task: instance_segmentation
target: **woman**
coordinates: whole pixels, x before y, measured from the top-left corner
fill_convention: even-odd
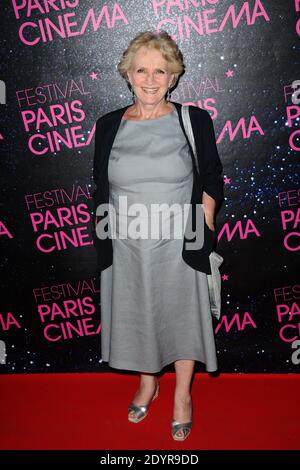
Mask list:
[[[118,65],[118,71],[127,82],[133,94],[133,104],[108,113],[97,120],[96,127],[94,169],[94,178],[97,188],[93,196],[97,213],[97,233],[94,240],[98,255],[98,266],[101,273],[101,330],[102,360],[112,367],[140,372],[140,386],[128,408],[128,419],[132,422],[139,422],[147,416],[149,404],[158,395],[159,383],[156,375],[167,364],[174,363],[176,374],[172,428],[172,437],[176,440],[185,440],[191,431],[192,418],[191,381],[196,360],[206,363],[206,371],[216,371],[217,362],[209,300],[207,276],[210,272],[209,259],[215,240],[214,216],[216,207],[223,198],[222,166],[217,152],[212,121],[207,111],[194,107],[189,109],[198,155],[193,157],[191,147],[187,139],[180,112],[181,104],[170,101],[170,89],[175,86],[184,68],[182,55],[177,45],[167,33],[146,31],[138,34],[130,43]],[[148,209],[156,204],[177,204],[177,208],[190,203],[194,205],[202,203],[205,217],[203,247],[186,250],[186,238],[164,238],[166,226],[174,225],[180,214],[164,210],[159,238],[138,238],[134,235],[128,235],[128,222],[132,222],[132,212],[120,208],[120,196],[126,197],[128,209],[137,203]],[[108,230],[110,236],[100,238],[98,229],[106,218],[98,208],[108,203],[112,204],[105,215],[109,214]],[[149,222],[149,212],[142,214],[141,222]],[[197,158],[200,170],[197,174],[193,158]],[[112,237],[112,226],[116,231]]]

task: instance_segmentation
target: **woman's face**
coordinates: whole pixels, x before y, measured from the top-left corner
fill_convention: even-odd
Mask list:
[[[163,57],[159,51],[155,49],[149,49],[143,46],[136,53],[133,58],[130,69],[127,72],[128,77],[137,99],[144,104],[156,104],[163,99],[173,79],[174,74],[170,72],[168,62]]]

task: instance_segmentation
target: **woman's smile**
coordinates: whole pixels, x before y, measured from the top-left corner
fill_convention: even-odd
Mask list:
[[[144,88],[142,87],[143,92],[147,94],[153,95],[157,93],[159,89],[159,88],[152,89],[148,88]]]

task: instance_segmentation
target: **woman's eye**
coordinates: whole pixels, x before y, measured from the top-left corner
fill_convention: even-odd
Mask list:
[[[160,69],[156,71],[158,72],[156,73],[163,74],[165,73],[165,71]],[[137,69],[137,73],[145,72],[144,71],[144,69]]]

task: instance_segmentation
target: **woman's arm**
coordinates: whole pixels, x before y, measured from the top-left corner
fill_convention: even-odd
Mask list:
[[[218,154],[212,118],[211,118],[209,113],[205,110],[202,132],[202,142],[203,150],[202,152],[204,167],[203,190],[202,199],[203,208],[205,216],[205,221],[211,230],[215,231],[214,224],[214,219],[216,208],[224,197],[223,186],[224,184],[222,175],[223,167]]]
[[[97,222],[96,212],[97,208],[101,201],[101,188],[100,184],[101,164],[100,140],[101,134],[101,127],[100,129],[101,123],[100,118],[96,121],[95,134],[94,154],[93,167],[93,180],[96,187],[94,191],[92,196],[93,200],[93,207],[94,213],[93,222],[94,228],[96,228]]]
[[[203,208],[204,212],[205,220],[208,226],[211,230],[215,231],[214,222],[214,218],[216,206],[216,201],[210,196],[205,192],[203,192],[202,199]]]

